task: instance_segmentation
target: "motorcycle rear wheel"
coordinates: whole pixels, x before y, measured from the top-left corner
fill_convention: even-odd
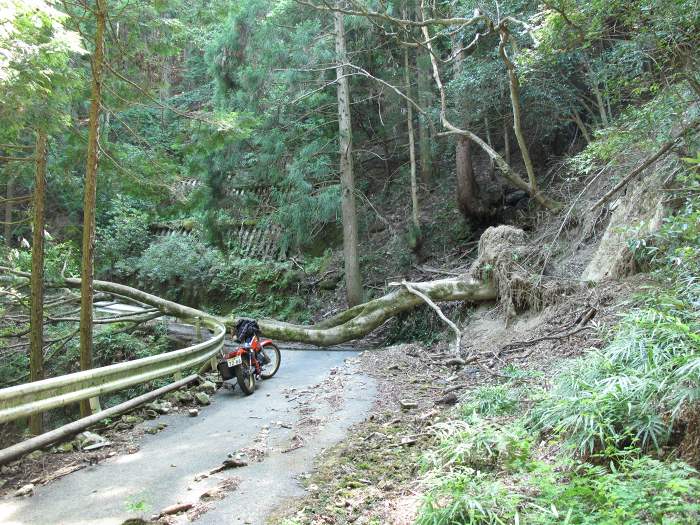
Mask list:
[[[271,343],[264,346],[262,350],[265,354],[265,355],[269,357],[271,362],[263,368],[261,375],[262,379],[269,379],[273,377],[279,369],[281,361],[281,353],[278,347],[275,344]]]
[[[241,364],[235,367],[235,373],[238,384],[245,395],[250,395],[254,393],[256,384],[255,381],[254,369],[246,364]]]

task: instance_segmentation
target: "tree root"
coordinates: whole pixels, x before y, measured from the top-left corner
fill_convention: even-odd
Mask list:
[[[506,345],[498,352],[498,356],[502,353],[511,353],[517,351],[521,348],[533,345],[539,342],[550,340],[557,340],[566,338],[588,329],[594,328],[592,326],[579,326],[578,328],[564,333],[545,336],[525,341],[517,341]]]

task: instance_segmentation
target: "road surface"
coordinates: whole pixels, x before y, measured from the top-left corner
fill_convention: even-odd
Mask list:
[[[130,518],[146,518],[175,503],[195,503],[204,512],[196,522],[202,524],[264,524],[266,516],[288,499],[304,493],[298,478],[312,468],[314,458],[324,449],[341,440],[349,426],[365,418],[375,400],[375,383],[357,371],[353,352],[333,351],[282,351],[282,367],[274,379],[258,383],[258,388],[252,396],[243,397],[238,388],[234,391],[220,389],[214,397],[212,405],[203,409],[197,418],[176,414],[145,422],[147,426],[165,422],[169,426],[159,434],[146,436],[136,454],[118,456],[84,469],[36,490],[33,497],[0,499],[0,523],[7,525],[53,524],[70,525],[118,525]],[[229,470],[195,481],[197,475],[220,465],[230,454],[234,456],[242,451],[250,461],[247,467]],[[206,502],[207,508],[201,506],[200,495],[219,486],[225,479],[234,477],[228,481],[238,487],[223,499]],[[176,518],[176,523],[188,523],[185,515]]]

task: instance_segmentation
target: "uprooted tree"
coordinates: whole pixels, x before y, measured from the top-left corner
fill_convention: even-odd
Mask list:
[[[311,326],[294,324],[268,319],[259,320],[260,327],[266,336],[282,340],[326,346],[361,338],[398,314],[412,309],[425,302],[423,295],[434,302],[465,301],[476,303],[500,299],[507,317],[522,309],[532,306],[539,307],[550,302],[552,288],[545,283],[536,284],[523,265],[523,261],[530,260],[533,267],[537,261],[536,257],[526,245],[526,236],[522,230],[507,225],[488,228],[480,239],[478,258],[464,276],[417,283],[402,283],[401,287],[383,296],[348,309],[326,320]],[[95,280],[94,287],[96,291],[152,308],[141,315],[115,318],[113,322],[141,322],[165,315],[186,319],[212,319],[232,328],[239,319],[235,314],[225,317],[219,317],[119,283]],[[46,284],[51,288],[78,289],[81,283],[78,278],[66,278]],[[28,280],[30,274],[4,268],[0,270]]]

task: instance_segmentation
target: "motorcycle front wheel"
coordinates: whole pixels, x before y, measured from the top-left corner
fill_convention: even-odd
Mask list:
[[[254,369],[246,363],[243,363],[235,367],[235,373],[238,384],[245,395],[250,395],[254,393],[255,389],[255,382]]]
[[[279,369],[281,361],[281,353],[278,347],[272,343],[271,343],[264,346],[261,352],[270,360],[268,364],[264,365],[261,374],[262,379],[268,379],[273,377]]]

